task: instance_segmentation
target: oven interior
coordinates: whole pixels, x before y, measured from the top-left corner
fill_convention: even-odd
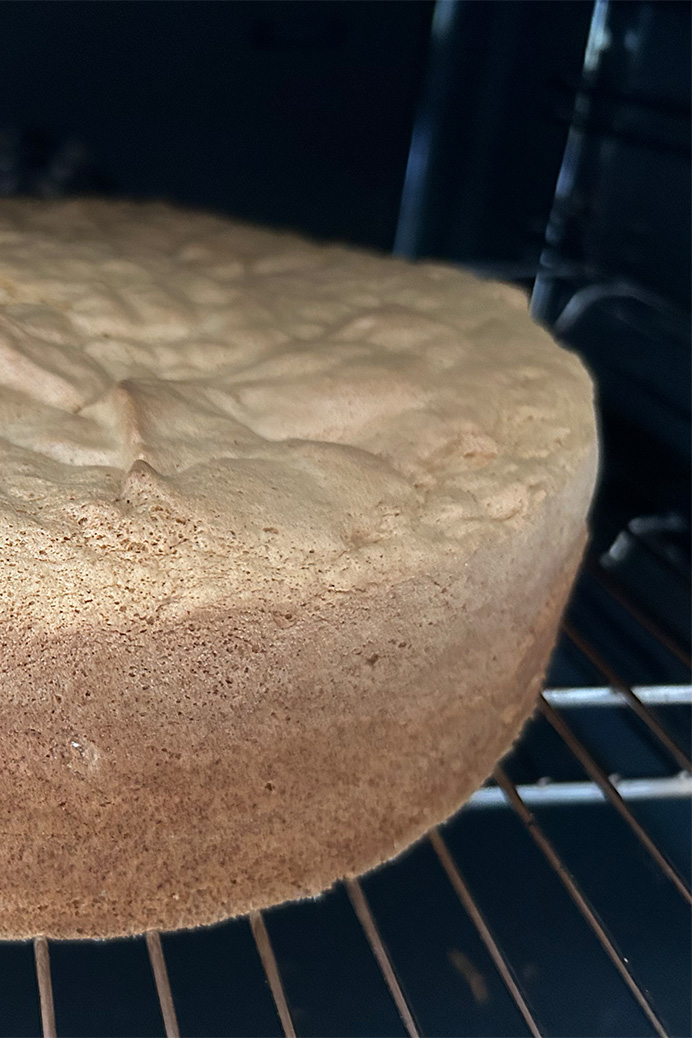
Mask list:
[[[106,942],[0,943],[0,1035],[598,1035],[687,1035],[691,1034],[690,824],[690,401],[690,14],[688,5],[663,2],[506,2],[268,3],[223,4],[5,4],[0,11],[0,193],[51,196],[87,191],[168,198],[407,255],[439,257],[525,287],[535,317],[583,355],[597,381],[603,449],[602,478],[592,517],[592,539],[536,713],[516,748],[463,810],[394,862],[311,901],[287,905],[205,930]]]

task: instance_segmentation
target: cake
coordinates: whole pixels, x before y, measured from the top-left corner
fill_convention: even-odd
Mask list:
[[[598,464],[591,381],[580,362],[531,321],[523,293],[438,264],[414,264],[152,203],[78,199],[58,201],[4,200],[0,206],[0,937],[104,937],[203,925],[288,899],[308,897],[388,860],[456,810],[490,773],[532,712],[586,537],[586,518]]]

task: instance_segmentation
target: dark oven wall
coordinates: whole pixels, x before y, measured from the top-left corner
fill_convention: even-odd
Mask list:
[[[433,4],[429,2],[331,2],[115,3],[4,3],[0,12],[0,192],[60,193],[88,188],[124,195],[165,197],[180,203],[212,207],[255,221],[296,227],[310,233],[390,250],[395,235],[414,112],[425,64]]]

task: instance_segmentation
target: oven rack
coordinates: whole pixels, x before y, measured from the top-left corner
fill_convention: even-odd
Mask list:
[[[545,823],[544,812],[582,810],[590,804],[608,812],[609,826],[617,815],[646,858],[654,890],[676,900],[680,919],[689,921],[692,898],[687,872],[659,842],[637,810],[639,803],[692,802],[692,763],[683,739],[675,736],[664,718],[665,711],[690,707],[692,688],[682,682],[631,687],[615,670],[607,657],[571,619],[565,619],[561,644],[584,660],[602,676],[601,685],[548,689],[540,696],[536,716],[553,731],[573,772],[567,777],[519,781],[512,764],[515,754],[496,766],[492,778],[451,822],[434,828],[412,853],[433,855],[474,934],[487,966],[483,974],[464,951],[452,949],[447,955],[469,992],[468,1003],[477,1016],[488,1000],[488,988],[501,986],[513,1009],[511,1034],[547,1035],[557,1033],[551,1014],[542,1009],[529,976],[500,935],[487,896],[478,897],[478,881],[467,876],[455,831],[456,822],[476,816],[491,819],[512,815],[554,877],[613,970],[621,990],[612,1002],[619,1004],[624,995],[630,1000],[640,1034],[683,1035],[689,985],[681,962],[677,999],[661,1005],[628,954],[628,935],[614,932],[605,910],[578,877]],[[325,898],[339,897],[347,903],[361,934],[362,955],[370,955],[380,983],[379,1001],[389,998],[388,1024],[381,1026],[382,1013],[373,1013],[369,1032],[369,996],[364,988],[362,1033],[432,1034],[429,1013],[401,966],[370,892],[374,883],[380,889],[396,863],[360,879],[347,879]],[[281,908],[251,914],[246,921],[273,1005],[274,1022],[262,1028],[260,1012],[254,1033],[294,1035],[320,1033],[291,995],[291,963],[276,951],[273,933]],[[611,773],[573,720],[583,710],[634,717],[644,737],[666,764],[654,774],[629,776]],[[190,1025],[190,1012],[180,1024],[176,993],[188,934],[170,935],[148,932],[144,941],[160,1019],[152,1029],[169,1037],[203,1032]],[[32,944],[41,1033],[46,1037],[75,1033],[75,1026],[61,1027],[60,999],[55,997],[51,961],[71,942],[53,942],[38,936]],[[639,609],[601,564],[591,561],[585,568],[589,576],[629,618],[684,668],[690,668],[689,652]],[[469,1034],[461,1005],[450,1033]],[[293,911],[320,912],[321,900],[291,906]],[[199,931],[191,957],[198,954],[199,940],[224,928]],[[173,977],[166,962],[173,947],[177,964]],[[622,1021],[610,1032],[604,1022],[602,1034],[624,1033]],[[229,978],[238,965],[236,960],[225,963]],[[142,1034],[151,1032],[151,1022],[143,1022]],[[627,868],[626,862],[608,863],[608,867]],[[96,942],[93,948],[126,942]],[[593,855],[599,855],[599,844],[593,843]],[[138,968],[147,970],[143,955]],[[239,926],[239,919],[223,926]],[[0,981],[0,1032],[2,1018]]]

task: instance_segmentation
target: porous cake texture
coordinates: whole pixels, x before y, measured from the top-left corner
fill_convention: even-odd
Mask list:
[[[7,200],[0,202],[0,832],[0,936],[108,936],[205,924],[287,899],[308,896],[388,859],[455,810],[488,775],[532,710],[583,546],[598,458],[590,379],[579,361],[531,322],[522,293],[437,264],[413,264],[240,225],[219,217],[151,203]]]

